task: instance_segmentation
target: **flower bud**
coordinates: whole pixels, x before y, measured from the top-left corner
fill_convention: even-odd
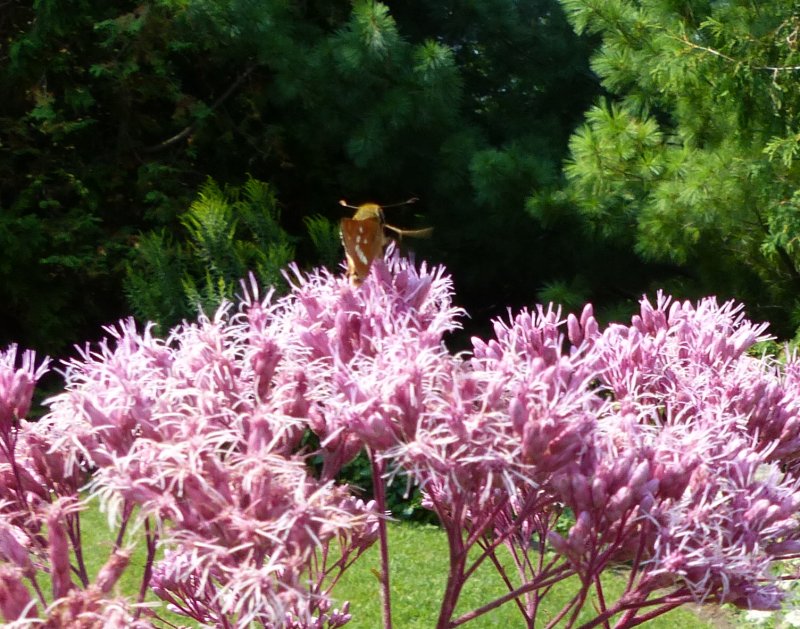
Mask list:
[[[109,558],[104,566],[99,571],[94,583],[94,586],[100,593],[105,594],[109,593],[129,564],[130,558],[130,552],[122,550],[115,550]]]
[[[629,486],[635,494],[640,495],[640,492],[644,490],[644,484],[648,481],[650,474],[650,466],[649,461],[643,459],[636,467],[631,475],[629,482]]]
[[[622,518],[623,514],[631,508],[632,504],[633,493],[630,487],[625,486],[619,489],[614,495],[609,502],[604,515],[611,521],[616,521]]]
[[[509,405],[509,414],[512,427],[517,434],[522,434],[524,430],[524,426],[528,416],[524,403],[519,397],[513,397]]]
[[[547,535],[547,539],[550,546],[555,553],[565,556],[570,556],[571,551],[569,543],[558,533],[554,531],[550,531]]]
[[[0,611],[6,621],[10,623],[21,618],[27,618],[35,616],[35,608],[30,593],[24,584],[19,573],[13,568],[5,566],[0,566]]]
[[[592,482],[591,490],[592,500],[592,504],[595,509],[600,509],[604,508],[608,500],[608,490],[607,485],[604,479],[600,477],[595,477]]]
[[[575,512],[584,512],[592,508],[592,502],[590,498],[591,493],[587,482],[584,476],[576,473],[572,476],[571,483],[571,491],[573,502],[572,506]]]
[[[35,574],[35,569],[31,561],[28,549],[21,543],[19,538],[23,535],[21,530],[12,525],[0,522],[0,558],[11,562],[21,569],[25,575],[29,577]]]
[[[14,423],[26,417],[29,410],[36,381],[47,371],[49,359],[45,359],[39,367],[35,367],[35,353],[29,350],[22,353],[22,366],[17,368],[17,345],[13,344],[4,352],[0,352],[0,434],[8,432]]]
[[[599,328],[599,324],[593,316],[590,316],[582,323],[583,327],[583,334],[585,339],[596,339],[600,335]]]
[[[578,556],[582,555],[587,549],[587,543],[592,527],[592,518],[588,511],[582,511],[578,516],[575,523],[571,528],[568,535],[568,543],[573,553]]]
[[[583,341],[583,332],[580,324],[577,318],[574,314],[570,313],[567,319],[568,337],[573,346],[577,346]]]
[[[54,599],[63,598],[74,587],[71,578],[69,547],[65,527],[63,505],[57,502],[51,506],[47,518],[49,554],[51,569],[51,577]]]
[[[800,554],[800,540],[788,540],[766,545],[765,549],[767,553],[777,558],[780,558],[784,556],[792,556]]]

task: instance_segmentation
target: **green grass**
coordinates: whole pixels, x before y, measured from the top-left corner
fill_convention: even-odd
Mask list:
[[[396,629],[431,629],[435,626],[447,571],[448,557],[446,537],[438,527],[398,523],[389,523],[389,535],[393,620]],[[377,543],[348,570],[334,589],[335,607],[349,599],[353,620],[347,625],[348,629],[377,629],[381,627],[381,605],[378,581],[373,571],[379,571],[379,556]],[[91,540],[85,546],[87,566],[93,577],[108,557],[113,539],[103,516],[96,508],[82,514],[82,527],[87,540]],[[481,606],[506,591],[496,572],[487,562],[467,583],[460,599],[459,614]],[[469,629],[500,627],[509,629],[522,626],[522,618],[513,603],[509,603],[465,625]],[[712,627],[687,609],[680,608],[645,624],[650,629],[701,628]],[[537,624],[543,627],[571,597],[576,587],[575,581],[566,581],[548,593],[543,602]],[[138,543],[129,566],[118,585],[119,592],[133,598],[137,595],[145,558],[144,543]],[[624,585],[624,574],[610,574],[603,580],[608,600],[613,601]],[[159,612],[177,625],[198,626],[185,619],[168,613],[162,608]],[[588,605],[580,619],[588,620],[595,614],[592,606]]]
[[[438,527],[391,523],[389,527],[389,540],[393,622],[398,629],[431,629],[435,626],[448,568],[448,553],[446,535]],[[353,620],[347,625],[348,629],[375,629],[381,627],[381,606],[378,581],[372,570],[379,570],[379,555],[376,543],[344,576],[334,590],[336,601],[350,600]],[[467,583],[460,598],[457,615],[481,606],[507,591],[496,571],[486,562]],[[501,627],[508,629],[522,626],[522,617],[514,604],[510,602],[463,626],[470,629]],[[544,626],[572,596],[577,586],[575,581],[567,580],[555,588],[544,598],[538,617],[537,626]],[[680,608],[646,623],[647,628],[660,629],[673,629],[677,627],[689,629],[712,627],[687,609]],[[607,599],[611,602],[624,587],[625,575],[610,573],[604,580]],[[580,616],[582,622],[590,619],[596,614],[590,604]]]
[[[110,556],[117,530],[110,530],[105,515],[93,504],[90,509],[81,513],[81,523],[83,539],[88,541],[83,544],[84,558],[89,575],[92,580]],[[123,546],[130,545],[132,552],[129,565],[116,584],[115,593],[123,595],[132,601],[137,600],[146,559],[146,549],[143,530],[133,530],[129,529]],[[152,592],[148,591],[144,602],[160,604],[156,607],[158,614],[177,626],[196,627],[201,626],[190,619],[171,613]],[[161,558],[162,550],[158,548],[157,557]]]

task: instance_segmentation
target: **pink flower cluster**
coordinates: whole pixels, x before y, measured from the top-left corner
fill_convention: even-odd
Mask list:
[[[18,363],[15,347],[0,356],[0,610],[8,623],[38,617],[57,624],[96,618],[119,626],[148,625],[153,616],[139,604],[149,587],[175,611],[209,625],[331,629],[345,625],[357,610],[334,607],[329,594],[338,577],[378,538],[381,542],[384,626],[391,626],[383,490],[396,470],[403,470],[424,489],[426,503],[438,515],[450,546],[450,565],[437,628],[457,627],[504,603],[516,605],[528,627],[540,626],[540,602],[555,582],[577,575],[581,586],[550,623],[632,626],[689,601],[726,602],[758,610],[780,606],[773,564],[800,552],[798,471],[800,458],[800,367],[792,356],[783,364],[748,352],[764,335],[765,326],[748,323],[740,307],[707,299],[692,305],[659,295],[654,304],[645,300],[629,325],[599,326],[589,305],[576,317],[545,306],[495,322],[494,339],[474,339],[470,355],[452,355],[442,342],[463,314],[452,302],[452,284],[442,268],[416,267],[392,250],[358,289],[323,270],[306,275],[292,268],[292,291],[280,300],[249,285],[239,303],[177,328],[163,341],[128,321],[108,330],[108,340],[65,365],[66,390],[50,400],[50,412],[35,424],[24,421],[35,382],[44,371],[29,353]],[[80,519],[86,483],[120,529],[105,569],[91,582],[83,564]],[[125,530],[136,525],[148,549],[140,599],[132,602],[112,597],[112,586],[128,563]],[[455,612],[463,586],[485,562],[496,567],[509,593],[457,617]],[[365,448],[372,462],[376,501],[364,504],[334,480],[343,466]],[[610,601],[598,577],[606,568],[624,564],[630,577],[622,594]],[[36,580],[50,578],[53,595],[49,602]],[[310,456],[323,460],[320,473],[311,473]]]

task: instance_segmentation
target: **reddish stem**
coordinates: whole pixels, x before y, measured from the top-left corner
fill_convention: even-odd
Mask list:
[[[89,586],[89,578],[84,559],[82,545],[80,523],[80,513],[75,513],[66,516],[66,526],[67,534],[71,542],[77,565],[75,568],[75,572],[82,584],[83,589]]]
[[[540,575],[535,579],[527,583],[470,612],[463,614],[447,626],[451,627],[456,627],[474,619],[526,593],[534,590],[546,588],[557,582],[561,581],[574,573],[565,565],[553,570],[548,575]]]
[[[445,527],[450,541],[449,545],[450,553],[450,566],[444,595],[437,625],[437,629],[448,629],[453,626],[451,622],[460,593],[464,583],[464,572],[467,554],[463,546],[460,527],[452,523]]]
[[[158,533],[150,529],[150,517],[147,517],[144,522],[145,528],[145,537],[147,549],[147,554],[138,599],[138,603],[144,602],[152,575],[154,561],[156,552]],[[134,618],[138,619],[142,610],[142,606],[137,606]]]
[[[389,568],[388,537],[385,517],[380,517],[378,524],[381,564],[380,578],[381,588],[383,624],[384,629],[392,629],[391,598]],[[386,506],[385,489],[383,476],[384,470],[383,462],[376,459],[372,451],[368,450],[372,474],[374,497],[378,510],[382,515],[386,513]]]
[[[682,605],[694,601],[690,594],[680,595],[673,593],[649,601],[636,597],[624,596],[604,612],[582,625],[577,629],[591,629],[606,622],[616,614],[633,611],[633,614],[628,613],[614,626],[618,629],[625,627],[633,627]],[[637,611],[646,607],[656,607],[643,616],[634,617]]]

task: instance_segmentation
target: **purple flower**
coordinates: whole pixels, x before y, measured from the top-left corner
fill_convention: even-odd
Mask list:
[[[274,356],[277,345],[282,348],[282,360],[269,359],[275,396],[291,402],[293,408],[301,408],[322,443],[325,464],[324,477],[331,478],[365,446],[380,451],[412,438],[425,403],[422,398],[434,390],[440,363],[451,361],[442,343],[444,334],[458,327],[457,319],[463,312],[452,305],[452,284],[441,267],[430,270],[423,263],[419,269],[390,249],[384,261],[376,261],[368,278],[359,288],[353,288],[344,278],[335,278],[325,271],[304,275],[294,268],[293,292],[276,305],[271,323],[261,314],[249,318],[259,320],[262,340],[255,347],[258,356]],[[296,375],[299,370],[305,375],[300,381]],[[255,310],[259,313],[267,307],[263,305]]]
[[[493,339],[474,339],[471,355],[452,355],[443,344],[444,335],[457,327],[461,311],[452,304],[452,283],[442,268],[417,267],[390,250],[358,289],[324,270],[305,274],[293,266],[289,295],[260,297],[252,282],[238,304],[176,327],[165,341],[127,321],[107,330],[110,338],[66,364],[66,390],[50,400],[50,413],[34,424],[24,421],[33,384],[42,371],[28,353],[17,368],[15,347],[0,356],[0,412],[6,425],[0,461],[0,608],[8,621],[41,612],[56,625],[97,617],[110,626],[139,622],[139,612],[108,594],[129,562],[127,552],[115,548],[93,584],[80,563],[79,497],[83,482],[123,530],[135,516],[145,531],[152,590],[176,612],[210,625],[335,629],[351,620],[348,605],[334,610],[329,591],[340,574],[386,531],[382,488],[390,475],[403,470],[424,489],[425,504],[438,514],[450,546],[450,564],[438,627],[464,623],[503,603],[514,601],[527,626],[535,626],[539,601],[556,581],[577,575],[578,589],[555,620],[571,622],[592,594],[603,571],[624,560],[631,576],[617,601],[598,590],[597,625],[617,616],[625,627],[692,600],[771,610],[781,602],[772,571],[775,560],[798,553],[800,536],[795,514],[800,505],[800,367],[793,356],[783,364],[747,354],[766,329],[744,319],[741,306],[708,298],[691,305],[659,294],[654,303],[644,299],[630,323],[599,327],[590,305],[566,318],[553,306],[525,310],[495,323]],[[455,619],[462,586],[487,559],[501,572],[509,593]],[[373,469],[377,502],[363,503],[333,480],[343,465],[366,447]],[[36,567],[48,563],[55,601],[49,605],[35,581]],[[322,455],[323,472],[316,478],[307,465],[309,454]],[[303,451],[309,429],[319,438],[320,452]],[[501,544],[512,551],[510,568],[495,556]],[[167,549],[162,560],[155,561],[156,541]]]
[[[31,351],[23,352],[21,358],[21,366],[17,366],[17,344],[11,344],[6,351],[0,353],[0,434],[5,441],[12,426],[21,419],[26,417],[30,407],[35,384],[48,370],[49,359],[45,358],[37,367],[35,363],[35,353]]]
[[[7,623],[21,619],[34,617],[36,613],[36,605],[24,584],[21,572],[18,568],[0,565],[0,612]]]

